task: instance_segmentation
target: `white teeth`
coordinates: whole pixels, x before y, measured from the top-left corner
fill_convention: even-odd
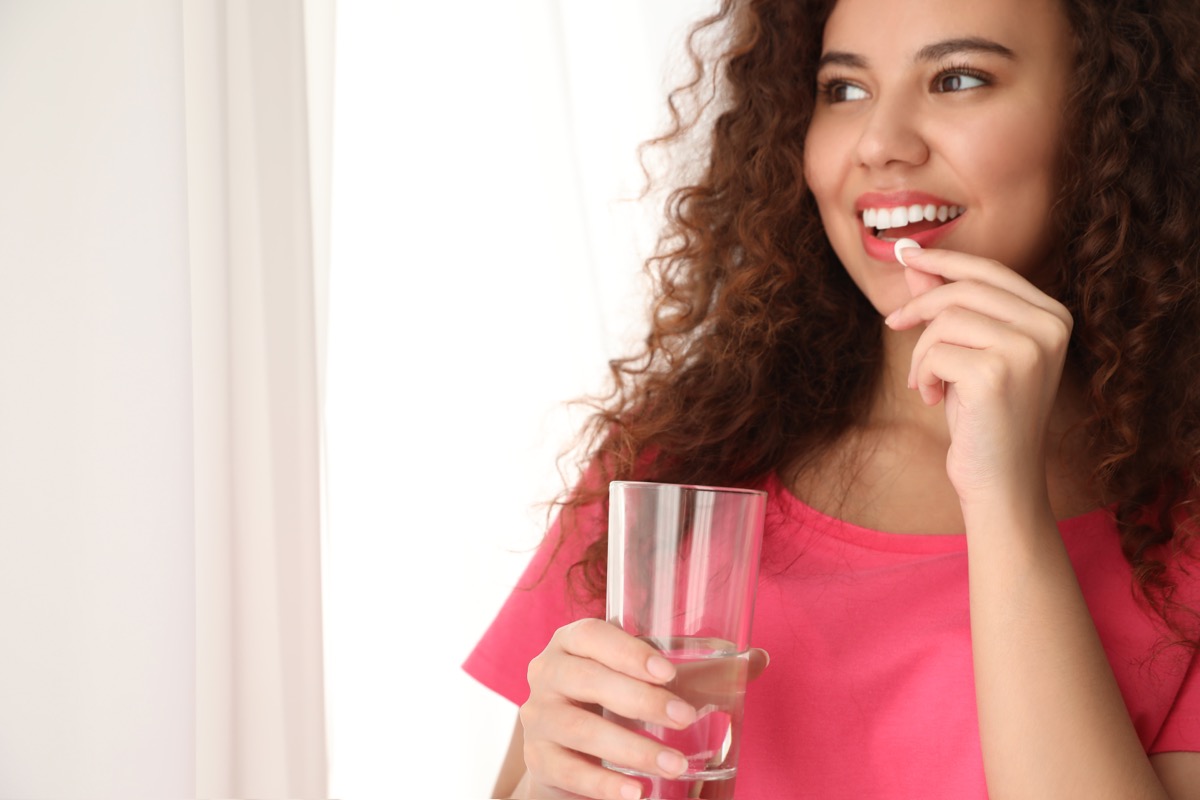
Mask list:
[[[942,206],[915,204],[907,207],[869,208],[864,210],[861,216],[866,227],[881,230],[905,226],[923,220],[944,222],[954,219],[966,211],[965,207],[956,205]]]

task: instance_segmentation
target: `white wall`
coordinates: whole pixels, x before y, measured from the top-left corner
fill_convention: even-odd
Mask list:
[[[712,0],[530,0],[387,4],[341,0],[338,11],[328,410],[330,565],[327,577],[332,789],[337,797],[398,796],[487,797],[517,711],[464,675],[458,666],[495,613],[543,532],[544,512],[537,504],[559,491],[554,457],[570,440],[576,425],[560,404],[601,386],[608,360],[641,333],[640,259],[650,237],[642,209],[619,201],[641,189],[635,146],[661,128],[665,92],[661,78],[668,52],[677,53],[683,28],[716,5]]]
[[[112,798],[186,797],[193,792],[194,604],[191,490],[190,354],[185,220],[180,15],[178,4],[146,0],[107,0],[102,4],[37,0],[5,0],[0,3],[0,384],[0,798]]]

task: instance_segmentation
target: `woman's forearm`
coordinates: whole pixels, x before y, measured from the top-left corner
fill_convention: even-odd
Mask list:
[[[1167,798],[1135,732],[1050,510],[1035,504],[1001,504],[1002,508],[963,510],[967,525],[970,583],[970,612],[977,702],[984,767],[991,798],[1121,798]]]

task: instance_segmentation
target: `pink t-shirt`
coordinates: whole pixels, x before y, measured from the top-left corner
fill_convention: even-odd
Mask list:
[[[968,608],[966,537],[888,534],[843,523],[804,505],[773,478],[768,481],[767,523],[751,643],[770,652],[770,666],[748,689],[736,792],[741,800],[801,796],[824,798],[905,797],[986,798],[974,690]],[[1166,627],[1134,597],[1130,567],[1123,558],[1109,512],[1099,510],[1058,524],[1135,728],[1147,752],[1200,751],[1200,663],[1183,647],[1162,648]],[[603,601],[584,602],[567,590],[564,569],[578,557],[580,545],[569,541],[552,564],[545,544],[463,667],[475,678],[519,705],[528,698],[526,668],[558,627],[583,616],[603,617]],[[1195,570],[1181,594],[1195,602],[1200,574]],[[557,540],[557,524],[546,542]]]

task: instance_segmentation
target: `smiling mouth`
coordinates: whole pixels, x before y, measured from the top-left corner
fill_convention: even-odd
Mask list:
[[[937,205],[928,204],[882,208],[868,208],[861,213],[860,218],[865,226],[881,241],[890,242],[935,229],[956,219],[966,211],[965,207],[956,205]]]

